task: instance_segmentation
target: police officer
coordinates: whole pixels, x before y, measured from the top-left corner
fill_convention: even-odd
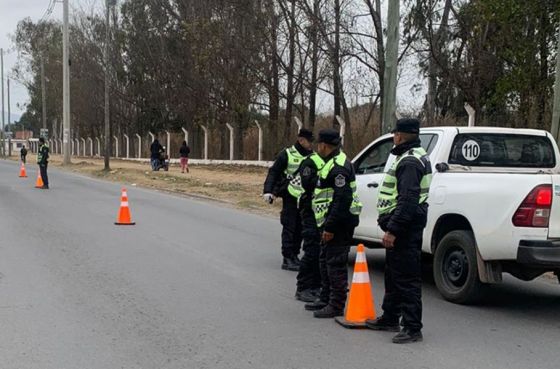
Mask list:
[[[26,164],[27,149],[26,149],[25,145],[22,145],[22,148],[20,150],[20,157],[23,164]]]
[[[298,205],[302,223],[303,253],[297,278],[296,299],[305,302],[313,302],[318,296],[321,285],[321,278],[319,265],[320,243],[321,238],[313,210],[312,205],[313,194],[318,180],[318,173],[322,168],[325,163],[317,153],[313,153],[303,161],[297,172],[295,180],[290,183],[288,190],[294,197],[298,198]]]
[[[47,171],[48,162],[49,154],[49,148],[45,141],[44,137],[39,137],[39,144],[40,144],[37,155],[37,164],[39,165],[41,177],[43,184],[42,189],[49,189],[49,183]]]
[[[394,132],[394,146],[392,153],[397,157],[391,168],[385,176],[379,191],[378,201],[379,225],[384,232],[383,244],[386,249],[385,294],[383,304],[383,314],[379,319],[366,321],[366,326],[374,330],[392,331],[399,332],[393,339],[393,343],[408,343],[422,340],[421,265],[421,253],[423,230],[426,225],[428,208],[427,202],[432,173],[429,158],[419,139],[419,121],[415,119],[399,119]],[[402,330],[399,324],[399,318],[402,318]]]
[[[296,197],[289,193],[288,188],[289,182],[295,178],[295,175],[303,160],[311,154],[312,143],[314,138],[312,132],[306,129],[301,129],[298,134],[297,142],[292,146],[285,149],[279,154],[269,171],[264,184],[263,195],[263,199],[268,203],[272,203],[276,197],[282,197],[283,203],[281,214],[282,234],[282,252],[283,258],[282,269],[294,271],[298,271],[300,263],[298,256],[300,251],[302,238],[301,233],[301,221],[298,209]]]
[[[319,300],[305,306],[306,310],[314,310],[314,318],[332,318],[342,315],[347,297],[348,277],[348,254],[353,237],[353,232],[359,221],[359,216],[362,206],[356,192],[355,174],[352,165],[340,148],[341,138],[338,132],[330,129],[320,131],[317,151],[326,163],[318,173],[319,179],[314,193],[313,207],[317,223],[321,231],[320,268],[322,284]]]

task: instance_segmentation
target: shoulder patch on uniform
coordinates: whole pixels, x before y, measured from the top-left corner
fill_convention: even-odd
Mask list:
[[[340,174],[335,177],[335,186],[338,187],[344,187],[346,184],[346,179],[344,175]]]
[[[305,167],[302,173],[305,176],[309,176],[311,173],[311,168],[309,167]]]

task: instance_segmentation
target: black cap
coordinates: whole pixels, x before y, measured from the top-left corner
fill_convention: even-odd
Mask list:
[[[341,138],[339,132],[333,129],[324,129],[319,132],[319,137],[318,142],[320,143],[324,143],[335,146],[340,144],[341,140]]]
[[[307,129],[303,128],[299,130],[298,137],[301,137],[306,139],[311,142],[315,141],[314,140],[313,132]]]
[[[392,133],[401,132],[399,133],[404,133],[419,134],[420,132],[420,124],[419,120],[412,118],[402,118],[404,119],[400,119],[396,122],[396,126],[395,129],[393,129]]]

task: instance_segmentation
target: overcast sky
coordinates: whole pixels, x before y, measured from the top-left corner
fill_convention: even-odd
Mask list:
[[[6,80],[17,60],[17,54],[12,50],[13,46],[9,35],[14,33],[18,22],[24,18],[29,17],[35,21],[41,18],[45,13],[49,4],[49,0],[0,0],[0,48],[4,48],[4,85],[6,95]],[[11,112],[19,115],[25,110],[23,105],[28,99],[26,88],[14,81],[10,81],[11,97]],[[50,18],[61,18],[62,12],[62,8],[61,4],[57,4]],[[7,114],[7,97],[5,97],[6,111]]]
[[[37,21],[43,17],[48,7],[50,0],[0,0],[0,48],[4,48],[4,84],[17,60],[17,56],[16,52],[12,50],[13,46],[9,35],[14,33],[18,22],[29,16],[32,20]],[[423,92],[415,94],[411,94],[411,87],[419,79],[414,70],[410,71],[409,67],[409,71],[400,77],[398,94],[399,96],[400,109],[421,105],[423,98]],[[25,109],[25,104],[28,100],[28,96],[26,88],[14,81],[11,81],[11,112],[17,114],[22,114]],[[325,110],[330,110],[332,96],[324,96],[319,96],[319,107]],[[93,4],[97,4],[102,0],[72,0],[72,5],[80,7],[84,6],[88,7]],[[48,19],[62,19],[62,3],[57,2],[53,12]],[[7,107],[7,98],[5,98],[5,103]]]

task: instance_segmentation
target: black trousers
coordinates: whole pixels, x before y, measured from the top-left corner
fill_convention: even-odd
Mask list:
[[[418,330],[422,329],[422,311],[421,290],[422,282],[421,273],[422,269],[421,264],[421,249],[422,245],[423,229],[412,229],[408,233],[401,235],[397,235],[394,248],[386,250],[385,285],[385,293],[382,307],[384,311],[384,316],[391,320],[397,321],[402,316],[402,323],[404,327],[412,330]]]
[[[322,287],[321,289],[320,300],[327,303],[336,309],[342,311],[345,306],[347,296],[348,282],[348,255],[353,237],[354,226],[342,226],[334,232],[334,238],[329,242],[321,245],[319,261],[320,261],[320,267]]]
[[[41,178],[43,182],[44,186],[48,187],[49,186],[49,182],[48,178],[47,169],[48,163],[43,164],[45,165],[39,165],[40,170]]]
[[[303,291],[309,289],[317,289],[321,287],[321,277],[319,264],[320,246],[320,234],[310,202],[301,205],[300,213],[302,222],[303,251],[304,253],[301,260],[299,271],[297,277],[297,291]]]
[[[289,194],[283,197],[283,205],[280,219],[283,227],[282,232],[282,253],[283,257],[290,258],[298,256],[301,248],[302,238],[302,233],[301,219],[297,204],[297,200]]]

